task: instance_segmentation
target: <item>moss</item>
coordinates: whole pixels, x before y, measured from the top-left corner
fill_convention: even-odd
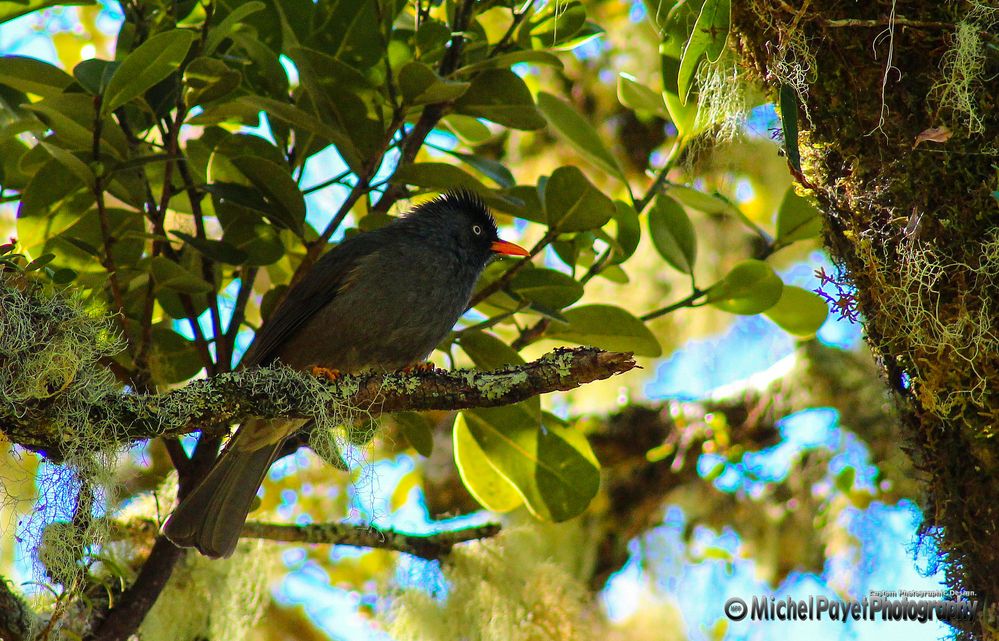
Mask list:
[[[999,121],[997,97],[984,80],[999,74],[999,55],[980,40],[999,20],[996,4],[973,1],[909,3],[903,7],[878,3],[815,2],[795,5],[754,0],[733,5],[733,21],[742,54],[763,80],[782,79],[782,43],[806,42],[815,63],[803,105],[811,117],[802,125],[801,144],[804,174],[826,215],[830,252],[855,285],[867,336],[899,404],[903,438],[917,468],[926,479],[926,531],[937,537],[951,587],[974,590],[983,595],[999,594],[999,557],[994,542],[999,534],[994,516],[994,496],[999,487],[999,447],[994,437],[999,416],[999,394],[990,383],[999,373],[999,344],[995,319],[998,235],[993,195]],[[922,130],[948,123],[955,134],[945,143],[913,144]],[[890,23],[904,16],[921,24]]]

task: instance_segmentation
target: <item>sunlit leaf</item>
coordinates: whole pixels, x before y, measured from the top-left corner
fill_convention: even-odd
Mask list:
[[[0,61],[0,83],[26,93],[30,93],[43,97],[49,97],[61,94],[73,81],[73,77],[58,67],[34,58],[23,56],[1,56]],[[12,2],[0,2],[0,16],[3,16],[3,5],[21,4]]]
[[[503,69],[496,69],[479,73],[473,80],[471,86],[456,102],[455,109],[457,113],[473,116],[478,116],[505,126],[517,129],[531,130],[543,128],[546,122],[535,105],[530,92],[523,80],[511,71]]]
[[[455,463],[463,483],[475,500],[488,510],[501,513],[510,511],[523,504],[524,500],[514,485],[497,470],[472,434],[463,413],[459,412],[456,416],[453,428],[453,446]]]
[[[665,117],[669,115],[662,95],[639,83],[635,77],[626,73],[619,73],[617,95],[621,104],[636,111],[649,113]]]
[[[725,47],[729,32],[731,20],[731,0],[705,0],[682,53],[677,78],[678,94],[682,101],[687,102],[687,97],[696,68],[704,55],[709,63],[717,62]]]
[[[584,231],[602,226],[613,217],[615,210],[613,202],[593,185],[589,181],[578,168],[570,166],[557,168],[547,182],[545,189],[545,208],[548,226],[561,232]]]
[[[571,277],[560,272],[549,269],[538,268],[521,270],[512,280],[509,287],[511,291],[529,301],[554,310],[559,310],[572,304],[581,298],[583,294],[583,286]]]
[[[683,273],[692,274],[696,258],[697,248],[695,230],[683,207],[667,195],[662,194],[657,197],[649,215],[649,231],[654,245],[661,256],[672,266]]]
[[[102,114],[107,114],[142,94],[159,82],[178,70],[193,42],[195,34],[192,30],[175,29],[152,36],[123,59],[108,83],[102,106]]]
[[[705,300],[717,308],[736,314],[749,315],[761,313],[773,307],[780,300],[784,285],[771,266],[763,261],[748,259],[737,264],[724,278],[709,289]]]
[[[462,332],[459,344],[464,352],[469,355],[476,367],[485,370],[498,369],[512,364],[517,365],[524,364],[524,360],[517,351],[492,334],[482,331],[469,331]]]
[[[409,105],[416,105],[452,101],[464,94],[471,87],[470,83],[446,80],[437,75],[428,65],[420,62],[412,61],[403,66],[399,72],[399,86],[405,103]]]
[[[804,338],[812,337],[823,325],[828,315],[828,308],[825,301],[815,293],[795,286],[784,285],[779,301],[763,313],[788,333]]]
[[[817,237],[822,232],[822,219],[820,213],[810,200],[796,194],[793,187],[789,187],[785,194],[778,210],[776,240],[781,243],[789,243],[800,240]]]
[[[592,346],[611,351],[631,352],[637,355],[655,357],[661,355],[662,349],[657,339],[643,322],[622,308],[609,305],[595,304],[568,309],[563,313],[569,324],[553,323],[545,335],[555,338],[584,345]]]
[[[551,127],[585,157],[601,169],[615,176],[623,179],[623,172],[617,160],[604,145],[599,135],[592,125],[571,106],[551,94],[540,92],[538,96],[538,105]]]

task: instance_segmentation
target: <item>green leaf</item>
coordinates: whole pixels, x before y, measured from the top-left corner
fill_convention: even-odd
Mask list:
[[[570,166],[558,168],[547,181],[544,192],[545,210],[549,227],[560,232],[583,231],[600,227],[610,220],[615,214],[614,202],[593,186],[578,168]]]
[[[243,76],[237,71],[231,69],[221,60],[205,57],[198,57],[191,61],[186,67],[184,75],[184,82],[187,87],[185,97],[188,106],[200,105],[227,96],[238,88]]]
[[[617,160],[604,145],[597,132],[587,120],[577,113],[573,107],[551,94],[540,92],[538,96],[538,105],[551,127],[556,131],[576,150],[602,170],[623,180],[623,172]]]
[[[51,253],[47,253],[42,255],[28,263],[23,270],[26,272],[31,272],[40,269],[55,259],[55,255]]]
[[[192,247],[212,260],[232,265],[240,265],[246,262],[248,258],[247,253],[228,242],[224,241],[200,238],[172,229],[172,234],[183,240]]]
[[[676,81],[680,63],[679,57],[663,54],[660,58],[660,63],[664,85],[663,99],[670,118],[677,130],[680,136],[688,138],[700,132],[704,125],[698,126],[697,118],[698,112],[698,101],[687,99],[686,101],[682,100],[677,92]],[[690,91],[696,94],[696,88]]]
[[[481,117],[514,129],[533,130],[545,127],[545,121],[535,105],[528,87],[521,78],[511,71],[504,69],[486,70],[475,76],[469,88],[455,103],[455,112],[462,114]]]
[[[672,266],[683,273],[692,274],[696,258],[696,235],[692,223],[681,205],[665,194],[659,194],[649,214],[649,231],[654,245],[662,257]]]
[[[781,84],[779,90],[779,105],[782,128],[784,149],[791,167],[796,171],[801,172],[799,144],[798,113],[798,98],[794,89],[789,85]]]
[[[89,6],[97,3],[93,0],[11,0],[0,2],[0,24],[7,22],[16,18],[36,11],[45,8],[57,6]]]
[[[90,167],[82,160],[70,152],[54,144],[41,141],[40,145],[54,158],[68,169],[86,186],[93,189],[96,183],[96,177]]]
[[[782,297],[783,283],[769,264],[759,260],[749,259],[739,263],[721,280],[708,290],[705,301],[720,309],[736,314],[749,315],[761,313],[773,307]]]
[[[351,140],[341,129],[325,122],[306,111],[288,103],[261,96],[242,96],[236,102],[266,113],[270,116],[284,122],[289,125],[315,135],[334,144],[349,166],[355,170],[359,170],[363,164],[359,153]]]
[[[405,103],[409,105],[419,105],[452,101],[464,94],[470,87],[471,83],[446,80],[437,75],[429,66],[423,63],[414,61],[405,64],[399,72],[399,85]]]
[[[265,8],[265,3],[253,0],[235,7],[218,25],[209,28],[205,42],[204,49],[205,55],[211,55],[225,39],[229,37],[246,17]]]
[[[120,62],[116,61],[109,61],[95,58],[81,61],[73,70],[73,75],[83,88],[92,95],[98,95],[103,93]]]
[[[562,69],[564,65],[558,57],[546,51],[534,50],[515,51],[490,58],[459,68],[454,75],[463,76],[473,72],[487,69],[506,68],[518,63],[530,63]]]
[[[550,337],[612,351],[631,352],[640,356],[658,357],[663,352],[657,339],[642,321],[623,309],[609,305],[596,304],[573,308],[563,312],[569,324],[553,323],[545,335]]]
[[[574,438],[567,430],[554,422],[541,429],[538,415],[522,407],[523,403],[495,408],[483,408],[462,412],[456,420],[456,429],[467,429],[492,467],[516,488],[533,514],[542,519],[562,521],[580,514],[588,505],[599,487],[599,468],[585,439]],[[464,472],[461,477],[468,482]]]
[[[679,97],[685,104],[695,71],[703,54],[711,64],[717,61],[724,50],[730,29],[731,17],[731,0],[705,0],[681,55],[677,79]]]
[[[615,238],[616,244],[611,262],[615,264],[622,263],[633,255],[639,244],[641,237],[641,228],[639,216],[634,207],[622,201],[614,201],[615,207],[614,219],[617,226],[617,230]]]
[[[787,332],[798,337],[807,338],[814,336],[824,323],[828,315],[828,309],[824,300],[813,292],[792,285],[784,285],[778,303],[764,312],[766,316]]]
[[[550,4],[551,12],[544,16],[531,27],[532,40],[536,43],[536,49],[547,49],[568,41],[584,27],[587,15],[584,6],[578,0],[565,4],[558,2]]]
[[[724,199],[712,194],[708,194],[699,190],[679,185],[671,185],[665,193],[687,206],[710,215],[724,214],[729,215],[735,214],[731,205]]]
[[[635,77],[626,73],[619,73],[617,95],[621,104],[635,111],[655,114],[664,117],[669,116],[662,94],[655,92],[637,81]]]
[[[398,168],[392,178],[392,182],[443,191],[448,189],[461,188],[468,189],[480,194],[487,194],[490,190],[479,180],[459,167],[447,163],[435,162],[422,162],[403,165]]]
[[[525,364],[519,353],[496,336],[482,331],[476,331],[461,332],[460,343],[461,348],[472,360],[476,367],[485,370],[494,370],[510,365],[520,365]]]
[[[301,236],[303,232],[306,213],[304,198],[296,183],[286,167],[260,157],[247,155],[234,157],[230,159],[239,171],[247,178],[268,204],[273,219]]]
[[[73,78],[63,70],[53,65],[33,58],[22,56],[2,56],[0,60],[0,84],[8,86],[23,92],[37,95],[45,98],[61,94],[73,82]],[[3,5],[16,4],[8,2],[0,2],[0,16],[3,16]]]
[[[523,504],[524,500],[513,484],[504,477],[491,462],[472,434],[463,415],[459,412],[456,416],[453,428],[453,448],[456,467],[465,486],[476,501],[488,510],[499,513],[508,512]]]
[[[258,214],[232,203],[222,203],[217,196],[213,196],[213,203],[223,230],[223,241],[247,254],[246,264],[257,266],[269,265],[281,259],[286,251],[275,226],[265,222]]]
[[[69,268],[59,268],[61,269],[54,270],[51,275],[51,279],[54,284],[59,285],[68,284],[77,278],[77,272]]]
[[[151,272],[158,288],[168,289],[185,294],[191,294],[206,293],[212,291],[211,286],[200,277],[191,272],[176,262],[162,256],[154,256],[151,263]]]
[[[405,411],[392,414],[392,418],[398,423],[408,441],[418,453],[425,457],[429,457],[432,453],[434,444],[433,425],[427,417],[417,412]]]
[[[822,219],[819,211],[809,200],[796,194],[793,187],[788,187],[777,213],[777,230],[776,239],[778,243],[787,244],[796,241],[817,237],[822,232]]]
[[[492,137],[492,133],[487,126],[474,117],[459,115],[461,114],[450,114],[441,120],[456,136],[464,142],[475,145],[485,142]]]
[[[185,58],[195,38],[195,32],[182,29],[175,29],[155,35],[138,47],[123,59],[108,84],[102,107],[102,115],[107,114],[137,97],[178,70]]]
[[[495,160],[478,155],[463,153],[443,148],[435,147],[434,148],[460,160],[491,179],[501,188],[509,188],[515,186],[515,179],[510,171],[501,163]]]
[[[570,51],[604,34],[605,30],[597,24],[591,21],[587,20],[581,29],[571,37],[558,43],[553,48],[558,51]]]
[[[152,327],[152,344],[149,356],[149,366],[154,381],[159,384],[178,383],[187,380],[199,373],[203,366],[200,356],[194,343],[171,329],[167,324],[159,324]]]
[[[45,123],[58,135],[61,145],[66,149],[91,152],[93,144],[95,109],[93,97],[83,93],[71,93],[51,96],[41,101],[24,106],[25,108],[38,114]],[[102,150],[119,159],[127,158],[129,152],[129,144],[123,132],[116,122],[109,117],[102,117]]]
[[[516,294],[533,303],[537,303],[549,309],[559,310],[572,304],[579,300],[584,292],[583,286],[571,277],[555,270],[540,268],[521,270],[510,282],[509,289]]]

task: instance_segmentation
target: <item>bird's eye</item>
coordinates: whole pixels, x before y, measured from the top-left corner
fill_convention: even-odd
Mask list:
[[[481,235],[482,233],[482,227],[478,225],[473,225],[472,228],[473,233],[477,235]]]

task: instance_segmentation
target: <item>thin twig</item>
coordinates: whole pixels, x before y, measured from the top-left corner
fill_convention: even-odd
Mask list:
[[[694,307],[702,305],[696,302],[708,292],[695,288],[691,294],[685,298],[670,305],[643,315],[639,318],[643,321],[649,321],[685,307]]]
[[[453,529],[426,535],[411,534],[367,525],[347,523],[324,523],[304,525],[295,525],[250,521],[243,526],[241,537],[292,543],[342,545],[397,551],[429,560],[440,560],[447,556],[457,544],[490,538],[498,534],[501,528],[498,524],[489,524]],[[111,522],[111,535],[117,538],[141,538],[156,534],[159,526],[154,519],[134,519],[127,522]]]

